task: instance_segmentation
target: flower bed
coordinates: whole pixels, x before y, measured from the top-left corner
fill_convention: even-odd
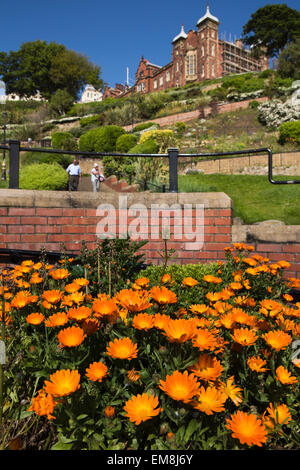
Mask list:
[[[11,270],[3,270],[2,339],[7,347],[7,363],[4,368],[4,384],[2,448],[12,448],[17,445],[29,448],[108,450],[149,449],[153,450],[248,449],[256,446],[267,449],[295,449],[299,447],[299,359],[296,348],[300,333],[299,321],[300,303],[293,303],[289,290],[300,285],[295,278],[283,283],[282,272],[289,264],[282,259],[275,263],[253,253],[253,247],[239,243],[225,249],[227,261],[206,266],[203,275],[181,277],[172,274],[174,266],[148,268],[117,287],[109,265],[79,264],[77,260],[62,258],[59,267],[42,262],[25,261]],[[109,284],[106,290],[101,285],[102,275],[107,267]]]

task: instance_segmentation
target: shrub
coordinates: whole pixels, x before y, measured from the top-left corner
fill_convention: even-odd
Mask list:
[[[179,135],[182,135],[183,133],[186,129],[186,124],[183,122],[177,122],[175,125],[176,130]]]
[[[155,125],[157,125],[159,128],[159,125],[153,122],[145,122],[147,123],[142,123],[135,126],[133,130],[133,132],[140,132],[146,129]]]
[[[93,125],[101,126],[103,123],[104,118],[102,114],[98,114],[96,115],[84,117],[80,119],[80,126],[83,127],[89,126],[95,124]]]
[[[279,140],[278,138],[279,143],[283,145],[288,142],[297,143],[295,144],[300,144],[300,120],[298,121],[288,122],[282,123],[279,129]]]
[[[139,143],[128,151],[128,153],[135,154],[153,154],[157,153],[158,147],[157,143],[153,140],[155,139],[148,139],[148,140],[142,143]]]
[[[40,163],[38,164],[47,163],[45,164],[57,163],[65,169],[67,168],[69,164],[73,162],[73,156],[66,154],[48,153],[26,152],[22,159],[22,165],[31,165],[35,163]]]
[[[58,190],[65,189],[67,185],[68,180],[68,176],[66,172],[60,165],[56,163],[48,164],[44,163],[40,164],[37,163],[26,166],[20,170],[20,189],[43,190]]]
[[[249,103],[248,107],[252,109],[257,109],[258,107],[258,105],[259,107],[261,103],[255,100],[254,100],[250,102]]]
[[[168,129],[169,130],[157,130],[147,131],[144,133],[142,135],[139,142],[141,144],[145,143],[149,139],[153,140],[157,143],[159,151],[159,153],[163,153],[167,152],[168,148],[169,147],[173,144],[174,140],[174,133],[172,130]]]
[[[137,144],[137,140],[138,140],[137,136],[136,136],[132,134],[123,134],[118,137],[118,138],[116,142],[116,151],[122,153],[127,153],[131,148]]]
[[[79,140],[79,149],[83,151],[108,152],[114,152],[116,149],[116,141],[120,135],[125,134],[125,130],[121,127],[113,125],[108,125],[100,128],[96,128],[89,131],[81,136]]]
[[[70,133],[68,132],[57,132],[53,134],[52,133],[51,139],[52,137],[52,147],[56,149],[67,150],[69,151],[77,149],[77,145],[75,137]]]

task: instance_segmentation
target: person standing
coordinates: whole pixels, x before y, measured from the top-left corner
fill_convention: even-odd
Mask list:
[[[101,173],[100,172],[99,167],[97,163],[95,163],[93,168],[91,172],[91,179],[93,187],[93,192],[99,192],[100,188],[100,183],[105,179],[103,174]]]
[[[70,164],[66,170],[69,176],[69,190],[72,191],[76,191],[78,190],[78,186],[81,179],[81,171],[79,163],[76,159],[74,159],[72,164]]]

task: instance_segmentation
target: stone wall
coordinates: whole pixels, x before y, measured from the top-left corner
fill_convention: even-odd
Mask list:
[[[89,248],[95,247],[99,225],[106,223],[109,227],[110,234],[126,237],[128,229],[133,231],[135,238],[147,240],[147,244],[142,249],[146,257],[146,261],[155,264],[160,264],[162,259],[159,254],[164,248],[164,241],[161,234],[163,228],[167,227],[167,248],[176,250],[176,256],[172,262],[181,264],[225,260],[224,248],[235,242],[244,242],[254,245],[256,252],[275,261],[285,259],[291,263],[291,267],[286,271],[286,275],[292,277],[300,277],[300,226],[287,227],[277,223],[249,226],[233,223],[233,208],[232,201],[225,193],[169,193],[165,194],[151,193],[114,193],[60,192],[13,190],[0,189],[0,248],[28,250],[39,250],[43,247],[48,251],[60,251],[63,243],[69,253],[79,252],[83,239],[87,242]],[[150,212],[155,208],[177,209],[160,213]],[[169,224],[163,225],[169,214]]]

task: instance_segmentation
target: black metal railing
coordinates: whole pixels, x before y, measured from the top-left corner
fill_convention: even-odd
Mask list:
[[[215,153],[181,154],[177,148],[170,148],[166,154],[129,154],[133,157],[148,158],[168,158],[169,164],[169,185],[168,192],[178,192],[178,166],[179,158],[185,158],[190,157],[194,158],[213,159],[211,160],[222,159],[231,156],[267,154],[268,158],[268,179],[271,184],[300,184],[300,180],[273,180],[273,156],[272,151],[268,148],[264,148],[236,151],[221,153]],[[10,159],[9,170],[9,189],[19,189],[19,183],[20,153],[22,151],[68,154],[85,158],[89,157],[100,158],[105,156],[120,157],[120,158],[130,156],[126,153],[112,153],[72,151],[44,148],[20,147],[20,141],[14,140],[9,140],[6,145],[0,145],[0,149],[8,150]],[[164,187],[165,192],[168,188]]]

